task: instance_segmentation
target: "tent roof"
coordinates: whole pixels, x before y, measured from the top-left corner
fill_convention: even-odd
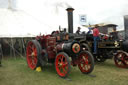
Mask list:
[[[40,34],[40,33],[43,34],[51,33],[51,29],[50,31],[51,28],[45,25],[41,22],[37,20],[36,20],[32,17],[28,15],[28,14],[23,11],[19,11],[7,9],[0,8],[0,37],[33,37]]]

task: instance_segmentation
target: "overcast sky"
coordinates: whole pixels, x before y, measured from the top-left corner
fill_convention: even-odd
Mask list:
[[[68,7],[73,7],[75,9],[74,14],[75,24],[78,23],[79,19],[78,15],[82,14],[86,14],[87,18],[87,23],[93,24],[98,23],[113,23],[119,25],[119,27],[122,27],[123,23],[123,16],[128,14],[127,5],[128,7],[128,1],[126,0],[16,0],[18,1],[17,8],[25,10],[30,13],[34,15],[40,15],[40,17],[44,17],[41,15],[49,15],[49,14],[53,17],[55,17],[51,15],[52,12],[52,14],[56,13],[59,17],[60,18],[64,18],[61,16],[66,16],[65,9]]]
[[[128,7],[127,9],[128,4],[128,0],[9,0],[12,1],[11,6],[12,4],[12,8],[18,11],[21,11],[27,14],[27,16],[33,17],[32,18],[40,23],[45,25],[46,26],[50,28],[58,29],[59,25],[64,28],[65,26],[67,29],[67,13],[65,9],[68,7],[72,7],[75,9],[74,12],[74,30],[79,24],[79,15],[83,14],[87,16],[87,21],[86,25],[87,24],[91,23],[89,24],[106,23],[110,23],[119,25],[118,28],[119,29],[123,29],[124,24],[123,19],[124,15],[128,15]],[[8,8],[8,0],[0,0],[0,8]]]

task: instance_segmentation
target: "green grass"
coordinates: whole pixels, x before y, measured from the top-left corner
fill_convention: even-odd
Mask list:
[[[50,65],[45,67],[43,67],[42,72],[37,72],[30,69],[28,67],[25,59],[17,58],[18,59],[10,58],[8,59],[3,59],[2,63],[3,67],[0,67],[0,85],[126,85],[128,81],[128,69],[125,69],[119,68],[115,66],[113,61],[111,60],[107,60],[106,62],[102,63],[97,63],[94,70],[91,74],[91,75],[95,75],[97,77],[92,77],[88,75],[83,74],[79,71],[78,67],[72,67],[71,72],[68,78],[70,79],[63,79],[58,76],[55,70],[54,65]]]

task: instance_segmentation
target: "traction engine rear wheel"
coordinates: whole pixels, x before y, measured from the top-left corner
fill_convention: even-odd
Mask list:
[[[80,63],[78,65],[79,68],[82,73],[87,74],[91,73],[93,71],[94,67],[94,59],[92,54],[88,51],[82,51],[79,55]]]
[[[36,69],[36,67],[40,65],[39,58],[40,56],[41,58],[41,49],[39,48],[38,41],[34,40],[28,42],[26,52],[27,50],[26,54],[27,58],[27,62],[30,69],[31,68],[32,70]]]
[[[117,67],[126,68],[128,67],[128,56],[123,52],[118,52],[114,57],[115,64]]]
[[[59,52],[61,53],[57,54],[55,61],[55,65],[56,71],[59,76],[63,78],[66,78],[69,74],[71,68],[71,64],[69,58],[69,56],[64,52]]]

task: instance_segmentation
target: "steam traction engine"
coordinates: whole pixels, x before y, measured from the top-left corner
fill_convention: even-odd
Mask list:
[[[115,64],[119,67],[126,68],[128,68],[128,15],[125,15],[124,18],[124,23],[125,29],[124,27],[125,40],[122,41],[121,49],[117,51],[117,53],[114,57]]]
[[[127,39],[123,40],[120,40],[118,37],[117,32],[113,32],[107,39],[105,39],[101,37],[101,41],[100,39],[98,42],[97,48],[98,50],[97,54],[95,54],[93,55],[95,60],[99,62],[103,62],[107,59],[109,59],[113,58],[116,66],[123,68],[128,68],[128,41]],[[83,47],[84,47],[91,52],[93,52],[93,47],[94,49],[93,44],[93,36],[91,35],[86,35],[87,41],[86,39],[86,43],[83,43]]]
[[[122,43],[121,49],[117,51],[116,55],[114,57],[115,64],[119,67],[124,68],[128,68],[128,40],[124,40]]]
[[[90,52],[86,51],[82,51],[79,42],[75,41],[71,41],[67,39],[66,40],[66,36],[68,39],[68,36],[67,35],[63,35],[63,40],[60,36],[60,34],[57,35],[49,35],[37,36],[35,40],[29,41],[27,47],[27,60],[28,66],[33,70],[37,68],[35,67],[42,66],[43,66],[47,64],[47,63],[51,63],[55,64],[55,68],[57,73],[59,76],[64,78],[67,77],[70,71],[71,67],[71,65],[73,66],[77,66],[77,64],[79,68],[82,73],[86,74],[91,73],[94,67],[94,61],[93,57]]]

